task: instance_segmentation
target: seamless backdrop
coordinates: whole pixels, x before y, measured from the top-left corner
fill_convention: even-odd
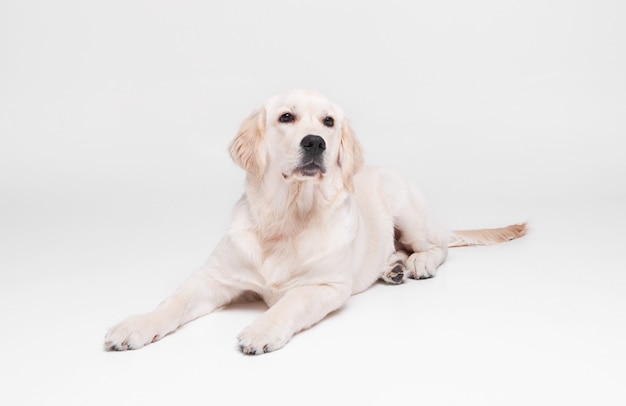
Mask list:
[[[24,1],[0,0],[0,344],[4,354],[0,363],[3,404],[241,404],[245,403],[304,404],[621,404],[625,403],[626,263],[623,257],[626,197],[626,50],[626,3],[619,1],[337,1]],[[436,278],[395,287],[379,286],[353,298],[345,309],[297,337],[284,350],[261,357],[242,357],[235,347],[237,333],[264,309],[261,305],[243,305],[213,313],[141,352],[104,353],[101,342],[107,328],[127,315],[151,309],[202,264],[227,227],[231,207],[241,194],[244,173],[231,162],[226,150],[241,121],[267,98],[291,87],[317,88],[344,108],[365,148],[367,163],[395,167],[419,184],[437,218],[452,228],[491,227],[529,219],[532,231],[528,237],[499,247],[454,250]]]

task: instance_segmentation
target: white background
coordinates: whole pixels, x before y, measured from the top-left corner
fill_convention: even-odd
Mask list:
[[[626,220],[626,78],[626,7],[624,1],[323,1],[6,1],[0,1],[0,323],[0,404],[126,405],[157,404],[414,404],[439,405],[586,404],[617,405],[626,403],[626,262],[623,257]],[[103,335],[109,326],[131,314],[150,310],[204,261],[225,230],[232,206],[242,192],[243,172],[232,163],[226,149],[240,122],[267,97],[292,87],[314,87],[341,105],[353,122],[369,163],[397,168],[419,184],[440,221],[453,228],[492,227],[529,219],[533,231],[524,239],[496,247],[453,250],[436,278],[393,286],[377,285],[313,328],[296,336],[283,350],[259,357],[242,356],[236,347],[236,334],[264,310],[261,305],[243,305],[213,313],[140,352],[103,352]]]

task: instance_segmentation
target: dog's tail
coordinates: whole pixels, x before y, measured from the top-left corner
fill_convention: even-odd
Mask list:
[[[488,229],[464,230],[453,231],[451,234],[451,240],[448,246],[451,247],[458,247],[482,245],[491,245],[509,241],[524,236],[527,232],[527,224],[525,221],[524,223],[511,225],[505,227]]]

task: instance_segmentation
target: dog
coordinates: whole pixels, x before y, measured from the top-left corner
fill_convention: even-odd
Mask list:
[[[151,312],[130,317],[110,329],[105,338],[105,349],[117,351],[139,349],[164,337],[186,323],[251,293],[266,303],[269,308],[238,335],[239,347],[244,354],[261,354],[280,349],[297,333],[312,326],[346,303],[350,296],[366,290],[379,279],[391,284],[400,284],[408,279],[432,278],[446,257],[449,247],[495,244],[526,235],[527,225],[523,223],[495,229],[449,231],[437,224],[426,211],[421,195],[415,186],[391,170],[364,166],[362,148],[342,110],[334,103],[315,91],[296,88],[271,98],[245,120],[230,147],[232,159],[246,171],[245,192],[236,204],[228,230],[203,267],[193,273],[183,285]]]

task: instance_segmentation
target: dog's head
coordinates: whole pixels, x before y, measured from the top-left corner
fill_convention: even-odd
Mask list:
[[[331,174],[340,173],[345,187],[352,190],[352,178],[362,165],[363,159],[361,147],[343,113],[339,107],[318,93],[310,90],[297,89],[289,91],[269,99],[263,106],[244,121],[230,149],[231,155],[236,163],[246,170],[250,178],[255,181],[260,181],[266,176],[281,176],[286,182],[301,181],[320,181]]]

